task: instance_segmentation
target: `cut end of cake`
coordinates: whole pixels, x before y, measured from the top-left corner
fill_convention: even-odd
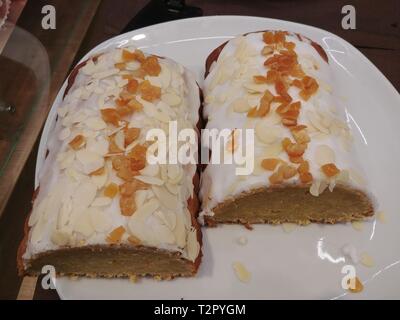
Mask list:
[[[314,222],[331,224],[359,220],[372,216],[374,211],[372,202],[366,194],[360,191],[342,186],[338,186],[331,192],[327,191],[322,193],[318,197],[314,196],[309,193],[309,187],[295,186],[284,186],[286,187],[263,188],[257,189],[221,203],[213,210],[214,216],[205,216],[205,221],[207,225],[213,226],[220,223],[237,223],[246,225],[249,224],[266,223],[270,224],[293,223],[304,225]]]
[[[200,261],[200,256],[193,262],[184,258],[177,252],[170,252],[165,250],[142,246],[131,247],[125,246],[118,246],[114,247],[104,246],[88,246],[79,248],[69,248],[56,250],[43,253],[28,261],[24,274],[29,275],[40,275],[43,266],[48,265],[54,266],[57,275],[66,276],[100,277],[111,278],[150,277],[161,280],[168,280],[178,277],[190,277],[196,274]]]

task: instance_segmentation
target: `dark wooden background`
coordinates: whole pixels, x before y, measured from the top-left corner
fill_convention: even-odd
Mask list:
[[[278,0],[252,1],[232,0],[228,1],[218,0],[211,0],[205,1],[193,0],[185,2],[190,5],[201,7],[204,15],[246,15],[267,17],[293,21],[315,26],[332,32],[342,37],[354,45],[374,63],[392,83],[399,92],[400,89],[400,0],[362,0],[356,1],[344,0]],[[30,201],[33,190],[34,173],[37,145],[33,149],[0,221],[0,298],[7,299],[16,299],[22,280],[17,276],[15,258],[18,244],[22,237],[23,222],[30,209]],[[77,53],[74,53],[75,61],[79,60],[86,52],[99,43],[120,33],[125,26],[147,2],[143,0],[102,0]],[[70,0],[67,9],[61,0],[31,1],[23,14],[18,24],[22,27],[38,29],[40,10],[44,4],[52,4],[60,8],[58,12],[66,17],[64,22],[73,25],[73,11],[80,0]],[[350,4],[356,7],[357,25],[356,30],[343,30],[341,26],[341,9],[345,4]],[[62,41],[57,40],[51,35],[52,31],[38,32],[38,38],[42,41],[46,48],[63,45]],[[34,296],[35,299],[58,299],[57,293],[53,290],[46,291],[37,286]],[[69,12],[59,12],[63,9]],[[55,92],[59,89],[54,87]]]

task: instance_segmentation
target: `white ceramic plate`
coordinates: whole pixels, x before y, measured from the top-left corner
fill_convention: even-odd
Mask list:
[[[319,299],[342,298],[400,298],[400,206],[399,202],[400,154],[400,132],[398,124],[400,117],[400,96],[391,84],[370,61],[351,45],[342,39],[321,29],[290,22],[263,18],[232,16],[214,16],[168,22],[133,31],[106,41],[91,51],[88,56],[112,47],[134,45],[148,52],[169,57],[195,71],[201,85],[206,56],[217,46],[236,35],[256,30],[279,29],[299,32],[321,44],[328,53],[331,67],[338,87],[334,91],[343,98],[351,116],[351,121],[356,147],[380,205],[379,209],[385,212],[387,223],[373,220],[363,223],[363,231],[356,231],[350,224],[329,226],[317,225],[296,228],[287,234],[281,226],[257,225],[252,232],[240,226],[226,226],[203,230],[204,244],[203,249],[204,257],[197,277],[163,282],[144,279],[133,285],[129,280],[83,279],[74,281],[67,278],[57,279],[57,290],[61,298],[68,299],[268,299],[290,298]],[[342,255],[341,248],[346,244],[354,245],[359,253],[366,252],[376,261],[373,267],[368,268],[360,264],[355,265],[358,276],[365,285],[363,293],[349,294],[341,288],[343,266],[352,262]],[[47,137],[55,122],[56,108],[60,103],[65,83],[54,103],[41,140],[36,173],[40,170],[44,157]],[[234,274],[232,266],[233,261],[241,261],[252,274],[250,283],[241,283]],[[246,246],[237,245],[237,238],[243,235],[249,240]]]

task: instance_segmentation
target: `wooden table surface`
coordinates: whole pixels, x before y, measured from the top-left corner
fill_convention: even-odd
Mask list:
[[[198,0],[186,1],[186,4],[201,7],[204,15],[243,15],[260,16],[292,21],[315,26],[329,31],[347,40],[355,46],[381,70],[399,92],[400,88],[400,0],[387,0],[383,1],[371,0],[348,1],[336,0],[325,1],[315,0],[280,0],[252,1],[232,0],[228,1],[218,0],[202,1]],[[0,221],[0,298],[15,299],[20,293],[20,297],[39,299],[58,299],[57,293],[53,290],[44,290],[31,279],[24,279],[24,290],[20,291],[21,280],[16,274],[15,258],[17,246],[22,237],[23,222],[30,209],[30,201],[33,190],[34,172],[37,149],[37,144],[32,151]],[[148,2],[143,0],[102,0],[76,56],[75,61],[81,58],[86,52],[99,43],[121,32],[125,26],[139,11]],[[343,30],[341,26],[341,8],[347,4],[352,4],[356,9],[356,30]],[[58,1],[49,1],[45,2],[51,4]]]

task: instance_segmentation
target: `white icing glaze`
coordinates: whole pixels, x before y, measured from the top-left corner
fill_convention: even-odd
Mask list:
[[[258,105],[264,91],[268,89],[272,94],[277,95],[274,86],[269,84],[254,84],[253,75],[266,75],[268,68],[263,65],[267,57],[260,54],[265,45],[262,31],[234,38],[225,45],[205,80],[204,89],[205,100],[204,117],[208,120],[206,128],[255,129],[255,159],[253,175],[245,176],[235,176],[236,165],[218,164],[208,164],[201,178],[200,198],[202,202],[201,222],[204,215],[213,215],[213,208],[228,199],[256,188],[270,186],[269,178],[273,172],[262,169],[259,162],[266,158],[278,158],[290,163],[287,153],[282,150],[281,141],[286,137],[293,138],[289,129],[281,124],[280,117],[275,111],[278,104],[272,104],[270,112],[263,118],[248,118],[247,112],[251,107]],[[328,181],[321,171],[321,164],[333,159],[336,166],[343,171],[336,179],[345,184],[367,191],[367,185],[350,176],[363,176],[361,168],[352,148],[351,134],[347,122],[346,109],[335,96],[330,85],[334,86],[335,80],[332,76],[329,65],[307,41],[300,41],[296,35],[287,35],[286,40],[294,43],[299,63],[306,74],[314,78],[319,83],[319,90],[306,102],[299,95],[299,89],[292,86],[287,91],[294,101],[301,101],[301,109],[297,124],[307,125],[307,131],[311,139],[303,156],[310,163],[310,172],[314,178],[312,188],[314,194],[321,193],[325,186],[334,187],[336,181]],[[284,182],[288,184],[295,184],[299,182],[298,174]],[[246,99],[249,106],[245,105]]]
[[[117,145],[124,149],[122,127],[116,128],[102,121],[100,110],[106,108],[115,108],[115,101],[128,81],[122,78],[122,74],[128,74],[140,66],[135,62],[128,63],[127,71],[121,71],[113,66],[120,61],[122,49],[113,49],[99,56],[95,62],[91,59],[80,69],[74,82],[58,111],[58,120],[49,137],[48,146],[49,152],[39,176],[40,190],[34,202],[32,214],[29,221],[30,230],[24,262],[38,254],[65,246],[74,246],[108,244],[106,239],[110,232],[122,225],[126,231],[121,240],[121,244],[128,244],[129,234],[139,238],[142,244],[179,252],[188,259],[194,261],[200,251],[200,246],[193,234],[190,212],[187,207],[187,201],[193,193],[193,177],[196,171],[196,165],[147,165],[141,172],[142,180],[148,182],[161,181],[161,185],[156,188],[152,183],[147,190],[137,191],[135,195],[136,211],[132,216],[123,216],[120,209],[119,194],[112,199],[103,196],[104,186],[113,183],[119,185],[125,182],[117,176],[110,161],[103,157],[108,153],[108,136],[113,134]],[[129,128],[140,127],[140,137],[124,150],[128,153],[135,145],[144,143],[147,131],[153,128],[164,128],[163,119],[177,121],[179,128],[195,128],[198,121],[198,111],[200,104],[199,89],[192,74],[172,60],[158,58],[162,72],[156,77],[145,76],[152,84],[160,86],[163,99],[147,102],[136,96],[137,100],[143,102],[144,111],[135,111],[130,117]],[[69,142],[80,133],[86,140],[85,146],[76,152],[69,146]],[[89,173],[103,167],[106,171],[100,175],[90,176]],[[147,113],[149,109],[158,111],[161,117],[150,117]],[[178,179],[174,172],[179,172],[182,179]]]

